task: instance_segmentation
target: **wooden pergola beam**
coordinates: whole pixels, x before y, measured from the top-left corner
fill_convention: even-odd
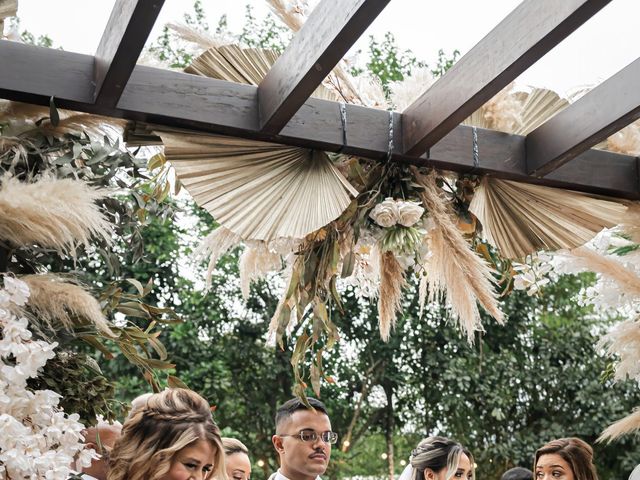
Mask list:
[[[258,93],[261,130],[267,133],[278,133],[292,117],[386,6],[390,0],[323,0],[312,12],[300,31],[294,36],[290,44],[272,67],[259,86]]]
[[[531,175],[544,176],[568,162],[576,156],[602,141],[614,133],[640,118],[640,89],[637,84],[640,77],[640,59],[639,58],[592,90],[529,134],[526,141],[528,170]]]
[[[403,112],[404,153],[408,155],[420,155],[435,144],[449,132],[501,90],[607,4],[609,0],[525,0],[450,69],[445,75],[440,78],[420,97]]]
[[[258,117],[258,87],[154,68],[136,66],[116,108],[93,103],[90,82],[92,77],[93,57],[64,51],[47,49],[6,41],[0,41],[0,65],[12,65],[0,75],[0,97],[48,106],[50,96],[56,96],[56,105],[61,108],[182,128],[330,151],[337,151],[383,161],[387,157],[389,141],[389,112],[382,110],[347,104],[347,141],[344,145],[339,103],[309,98],[278,135],[260,131]],[[479,164],[474,166],[472,127],[457,126],[430,150],[430,158],[401,154],[401,114],[393,113],[393,160],[463,172],[486,173],[505,178],[625,198],[640,199],[637,157],[593,150],[586,152],[551,175],[541,179],[527,175],[525,137],[481,129],[477,129]]]
[[[95,102],[108,107],[115,107],[136,64],[138,58],[165,0],[117,0],[112,11],[96,52],[93,79],[95,85],[94,96]]]

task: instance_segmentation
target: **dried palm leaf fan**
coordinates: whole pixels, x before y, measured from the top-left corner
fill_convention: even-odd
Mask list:
[[[530,92],[514,90],[514,85],[510,84],[464,121],[463,124],[521,135],[527,134],[568,106],[569,102],[551,90],[540,88],[533,88]]]
[[[505,257],[520,259],[539,250],[571,249],[588,242],[603,228],[610,228],[620,223],[626,210],[625,206],[619,203],[582,193],[549,187],[485,177],[474,196],[469,210],[481,221],[485,237],[499,249]],[[480,127],[500,130],[524,136],[568,106],[569,102],[551,90],[535,88],[530,92],[512,92],[509,86],[467,119],[467,123]]]
[[[620,203],[590,196],[584,193],[487,177],[485,177],[475,194],[469,209],[481,221],[485,237],[500,250],[503,255],[509,258],[522,258],[529,254],[542,250],[572,249],[589,241],[602,229],[614,227],[622,221],[627,207]]]
[[[522,135],[526,135],[551,118],[569,105],[567,100],[559,96],[556,92],[547,89],[535,88],[524,99],[520,116],[521,120],[520,127],[511,133]]]
[[[345,210],[357,192],[334,166],[325,153],[313,150],[229,137],[156,128],[155,133],[161,137],[165,147],[166,158],[174,167],[179,178],[198,204],[209,211],[219,223],[243,239],[269,241],[278,238],[301,238],[334,220]],[[278,57],[273,52],[257,49],[244,49],[233,46],[212,47],[199,57],[187,68],[187,72],[230,81],[258,84]]]
[[[254,85],[258,85],[268,72],[279,56],[276,52],[270,50],[251,48],[242,48],[237,45],[227,45],[223,46],[210,48],[195,59],[189,66],[185,68],[185,72],[222,80]],[[320,85],[312,95],[313,97],[337,101],[339,96],[324,86]]]
[[[357,193],[333,165],[325,153],[304,149],[229,137],[178,131],[156,130],[165,145],[165,155],[174,167],[179,178],[198,204],[209,211],[219,223],[244,239],[263,240],[268,241],[279,237],[300,238],[320,228],[339,216]]]

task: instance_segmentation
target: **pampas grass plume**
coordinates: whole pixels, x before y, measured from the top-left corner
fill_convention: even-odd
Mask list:
[[[625,380],[630,377],[640,382],[640,319],[633,319],[624,321],[619,323],[607,334],[599,341],[598,348],[604,348],[610,357],[620,357],[615,368],[615,376],[616,380]]]
[[[469,341],[473,341],[475,331],[482,328],[477,302],[501,324],[504,319],[491,283],[492,277],[490,268],[479,256],[474,253],[453,220],[453,214],[439,192],[436,182],[436,172],[424,175],[415,167],[411,168],[416,180],[423,188],[420,193],[421,200],[434,224],[427,237],[430,255],[423,264],[426,274],[420,289],[421,309],[424,307],[425,287],[429,289],[429,301],[436,301],[443,293],[447,303],[451,306],[452,314],[466,333]]]
[[[402,290],[406,284],[404,276],[404,270],[392,251],[380,252],[380,291],[378,300],[379,322],[380,335],[383,341],[388,341],[391,329],[395,327],[396,319],[396,312],[402,311]]]
[[[390,97],[391,101],[398,111],[403,111],[416,100],[434,83],[434,77],[428,68],[423,68],[413,71],[411,75],[400,81],[390,82],[389,87],[391,92]]]
[[[243,298],[247,299],[250,294],[250,286],[251,282],[263,277],[270,271],[281,269],[281,259],[280,255],[269,250],[264,242],[259,242],[257,245],[247,246],[240,258],[239,264],[239,268],[241,284],[241,290]]]
[[[580,260],[584,268],[602,275],[607,278],[616,282],[621,290],[631,295],[640,297],[640,279],[635,272],[612,258],[604,256],[587,247],[580,247],[570,251],[571,255]]]
[[[82,286],[69,282],[62,278],[52,274],[39,274],[20,277],[29,287],[30,293],[28,305],[35,315],[37,319],[45,324],[52,330],[56,330],[55,324],[59,322],[67,331],[72,331],[75,325],[93,324],[99,331],[111,337],[116,337],[103,313],[97,300],[86,290]]]
[[[15,246],[36,245],[53,249],[62,254],[75,255],[76,247],[82,244],[88,247],[92,237],[102,238],[106,243],[111,243],[112,226],[101,212],[96,202],[106,196],[106,191],[92,187],[83,181],[71,179],[58,179],[52,176],[44,176],[32,183],[22,182],[6,174],[0,181],[0,238]]]
[[[636,408],[634,412],[609,426],[603,432],[596,442],[603,442],[610,443],[620,437],[640,430],[640,408]]]
[[[209,261],[206,276],[206,283],[208,289],[211,285],[213,271],[220,257],[230,249],[240,243],[242,239],[232,231],[220,225],[208,235],[200,244],[194,252],[194,257],[199,260],[209,257]]]

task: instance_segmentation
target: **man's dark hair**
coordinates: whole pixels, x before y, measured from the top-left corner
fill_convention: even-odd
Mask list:
[[[287,401],[278,407],[276,412],[275,421],[276,430],[282,422],[292,416],[294,412],[301,410],[308,410],[308,406],[297,397],[295,397]],[[314,398],[307,397],[308,404],[316,410],[328,416],[328,412],[325,405],[320,401]]]
[[[534,476],[532,472],[525,468],[520,467],[516,467],[507,471],[502,475],[501,480],[533,480]]]

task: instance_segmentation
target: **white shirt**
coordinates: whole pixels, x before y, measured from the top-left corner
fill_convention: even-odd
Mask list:
[[[629,478],[629,480],[640,480],[640,465],[639,465],[634,469]]]
[[[282,475],[281,469],[278,469],[277,472],[273,473],[269,478],[268,480],[291,480],[288,478],[283,474]],[[320,476],[316,476],[316,480],[322,480]],[[637,479],[632,479],[635,480]]]

